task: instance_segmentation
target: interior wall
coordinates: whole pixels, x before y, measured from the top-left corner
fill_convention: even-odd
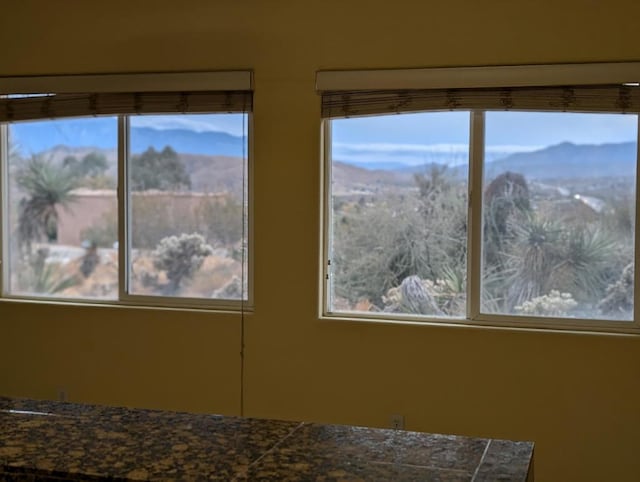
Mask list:
[[[254,165],[255,313],[246,316],[245,415],[387,427],[390,413],[405,414],[407,429],[536,441],[536,478],[541,481],[633,481],[640,472],[640,434],[639,339],[635,337],[453,327],[429,325],[327,321],[317,319],[320,216],[319,98],[314,91],[315,72],[320,69],[396,68],[640,60],[640,47],[636,39],[640,3],[630,0],[521,0],[435,0],[430,2],[365,0],[306,2],[295,0],[144,1],[114,0],[107,2],[25,0],[4,3],[0,20],[0,75],[61,74],[251,69],[255,71]],[[240,320],[236,314],[189,311],[94,307],[0,301],[0,394],[55,399],[58,388],[65,388],[73,401],[233,414],[240,413]]]

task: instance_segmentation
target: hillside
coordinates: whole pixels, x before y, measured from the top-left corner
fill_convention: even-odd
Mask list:
[[[506,171],[518,172],[530,179],[546,180],[553,179],[584,179],[610,177],[618,177],[629,178],[635,175],[637,144],[633,142],[592,145],[581,145],[566,142],[537,150],[511,154],[496,160],[485,162],[485,175],[490,178]],[[411,179],[412,173],[428,173],[433,167],[440,168],[446,165],[430,162],[416,166],[406,166],[396,163],[357,163],[357,167],[353,165],[340,162],[333,162],[343,176],[337,179],[342,182],[346,180],[354,184],[366,184],[376,180],[383,183],[401,183]],[[468,169],[466,163],[448,167],[448,173],[459,178],[466,178]]]
[[[578,145],[567,142],[547,147],[543,149],[531,152],[513,154],[502,159],[487,164],[486,170],[489,177],[508,170],[520,173],[529,178],[546,179],[555,179],[607,177],[623,177],[634,176],[637,152],[637,145],[633,142],[593,145]]]
[[[363,195],[376,193],[385,188],[413,186],[413,174],[409,172],[381,170],[372,170],[354,166],[340,161],[334,161],[332,164],[332,191],[334,195],[358,194]]]

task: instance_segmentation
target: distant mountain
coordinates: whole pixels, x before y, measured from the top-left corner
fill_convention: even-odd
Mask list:
[[[340,161],[334,158],[334,162],[342,162],[358,168],[369,170],[399,171],[412,168],[401,162],[371,161],[350,161],[352,162]],[[419,168],[421,166],[415,166]]]
[[[506,171],[518,172],[531,179],[557,179],[603,177],[623,177],[634,176],[637,156],[637,144],[633,142],[592,145],[579,145],[567,142],[532,151],[510,154],[494,160],[490,157],[485,164],[485,173],[490,178]],[[445,166],[448,164],[431,161],[418,165],[409,165],[391,162],[359,162],[347,163],[352,166],[372,171],[384,170],[398,174],[417,173],[428,173],[431,169]],[[458,177],[467,175],[468,167],[465,163],[447,167],[448,172]]]
[[[56,146],[77,147],[91,147],[101,149],[116,149],[117,124],[114,118],[71,119],[45,123],[16,123],[11,126],[12,141],[16,143],[22,152],[27,155],[48,150]],[[183,129],[156,129],[148,127],[131,127],[130,147],[133,153],[139,153],[153,146],[157,151],[170,144],[178,153],[242,157],[244,138],[221,132],[209,131],[199,132]]]
[[[414,185],[413,174],[408,172],[381,170],[371,170],[335,160],[332,164],[331,174],[332,180],[332,193],[335,195],[361,195],[374,194],[388,188],[399,187],[406,187]]]
[[[182,129],[172,129],[160,130],[147,127],[133,127],[130,140],[131,151],[135,153],[142,152],[151,146],[158,150],[169,144],[178,152],[183,153],[207,155],[220,155],[238,157],[243,157],[243,138],[220,132],[210,131],[198,132]]]
[[[560,143],[537,151],[512,154],[502,159],[486,164],[485,168],[487,175],[491,177],[505,171],[521,172],[525,177],[542,179],[549,178],[557,179],[572,178],[611,177],[626,177],[635,175],[637,151],[637,144],[633,142],[592,145],[578,145],[568,142]]]

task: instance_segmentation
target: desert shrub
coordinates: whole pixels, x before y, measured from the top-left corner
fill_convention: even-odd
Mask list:
[[[556,290],[551,290],[548,294],[536,297],[530,300],[525,302],[521,305],[515,307],[515,311],[524,314],[539,316],[566,316],[570,311],[576,307],[578,303],[575,301],[570,293],[562,293]]]
[[[449,177],[443,169],[414,177],[419,190],[406,192],[401,195],[388,194],[376,197],[367,203],[343,203],[340,211],[334,213],[332,265],[334,294],[354,304],[367,299],[379,308],[385,304],[383,298],[390,289],[400,286],[405,279],[416,276],[422,279],[437,280],[446,278],[446,271],[462,279],[466,270],[466,218],[467,214],[466,185]]]
[[[633,311],[634,291],[634,264],[630,263],[624,269],[619,279],[607,287],[606,295],[601,301],[598,306],[602,313],[606,315],[623,318],[629,318]]]
[[[152,254],[155,268],[166,272],[168,282],[165,290],[167,294],[173,294],[177,292],[183,280],[191,278],[196,271],[200,268],[205,258],[213,253],[213,249],[205,241],[204,237],[199,234],[193,233],[191,234],[182,234],[178,236],[170,236],[162,239]]]

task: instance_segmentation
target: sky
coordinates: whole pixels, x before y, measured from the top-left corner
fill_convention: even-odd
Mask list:
[[[227,133],[236,136],[243,136],[247,127],[242,121],[242,115],[237,114],[235,115],[189,114],[165,116],[132,116],[130,119],[131,125],[137,127],[151,127],[157,129],[185,129],[198,132],[209,131],[214,131]]]
[[[465,162],[469,137],[469,112],[438,112],[434,113],[406,114],[332,120],[333,159],[356,163],[381,164],[387,162],[398,162],[409,165],[417,165],[432,161],[453,164]],[[503,157],[514,152],[526,152],[565,142],[577,144],[598,144],[637,141],[637,116],[616,114],[538,113],[512,112],[487,112],[486,117],[485,148],[487,160]]]

